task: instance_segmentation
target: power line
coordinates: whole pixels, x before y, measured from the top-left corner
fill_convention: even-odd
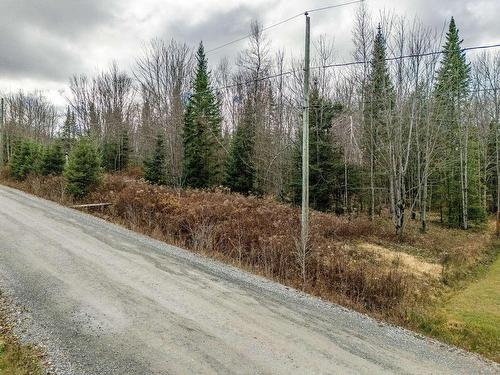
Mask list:
[[[220,90],[236,87],[240,85],[245,85],[262,81],[287,75],[292,74],[296,72],[296,70],[291,70],[283,72],[274,74],[233,84],[224,86],[220,86],[215,89]],[[386,58],[385,61],[392,61],[401,60],[409,58],[424,57],[442,54],[445,52],[443,51],[431,51],[427,52],[418,54],[411,54],[405,55]],[[311,69],[322,69],[340,67],[351,66],[365,64],[370,63],[370,61],[355,61],[343,63],[327,64],[327,65],[311,67]],[[474,50],[496,48],[500,47],[500,43],[495,44],[468,47],[460,49],[462,52]]]
[[[227,46],[244,40],[250,37],[251,35],[252,34],[247,34],[241,37],[230,41],[206,51],[206,54],[210,53],[223,48]],[[265,31],[290,21],[303,15],[305,13],[298,13],[298,14],[276,23],[263,28],[262,27],[262,31]]]
[[[278,22],[262,28],[262,31],[266,31],[270,29],[281,25],[302,16],[306,13],[310,13],[322,11],[340,7],[363,2],[366,0],[357,0],[353,1],[339,4],[335,4],[328,6],[307,10],[296,14],[292,16]],[[247,34],[239,38],[232,40],[206,51],[206,54],[210,53],[223,48],[227,46],[244,40],[250,37],[252,34]]]
[[[311,13],[326,10],[354,4],[362,2],[364,2],[364,0],[355,0],[357,1],[352,1],[340,4],[336,4],[328,6],[324,6],[324,7],[307,10],[306,9],[306,13]]]
[[[405,59],[407,58],[424,57],[442,54],[445,52],[443,51],[433,51],[424,53],[416,54],[411,54],[405,55],[386,58],[385,61],[393,61]],[[364,64],[369,63],[369,61],[356,61],[352,62],[334,64],[330,64],[322,66],[317,66],[313,68],[315,69],[337,67]],[[495,48],[500,47],[500,43],[497,44],[469,47],[461,49],[462,53],[463,52],[471,50],[484,49]]]

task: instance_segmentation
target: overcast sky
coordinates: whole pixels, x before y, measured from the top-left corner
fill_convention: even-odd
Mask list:
[[[266,26],[282,20],[308,9],[346,2],[348,0],[0,0],[0,91],[43,90],[50,99],[59,105],[64,105],[68,79],[73,74],[92,73],[116,60],[123,69],[131,69],[145,42],[156,37],[168,40],[172,38],[195,45],[202,39],[208,49],[246,34],[251,20],[258,19]],[[383,9],[411,18],[418,15],[425,24],[441,30],[452,15],[456,18],[465,46],[495,43],[500,42],[500,0],[367,0],[366,5],[375,16]],[[357,4],[312,14],[312,40],[324,33],[334,38],[338,61],[348,60],[352,49],[351,34],[354,14]],[[273,47],[286,49],[288,53],[299,55],[303,47],[304,20],[300,17],[268,31]],[[223,56],[234,58],[236,51],[243,46],[243,42],[226,47],[208,56],[212,64]]]

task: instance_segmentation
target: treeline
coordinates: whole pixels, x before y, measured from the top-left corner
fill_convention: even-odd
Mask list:
[[[16,143],[12,154],[8,164],[10,176],[17,180],[22,181],[31,176],[57,176],[64,175],[66,183],[66,192],[76,198],[82,198],[99,185],[101,178],[101,158],[99,153],[93,142],[86,138],[81,138],[74,143],[68,156],[64,155],[62,139],[59,139],[46,146],[29,139],[23,139]]]
[[[357,12],[353,34],[355,64],[329,68],[334,56],[332,43],[324,36],[315,43],[310,101],[310,166],[311,204],[314,209],[345,214],[366,213],[372,218],[387,211],[392,216],[396,232],[402,233],[407,218],[418,219],[424,232],[430,211],[446,224],[465,228],[484,221],[488,212],[496,212],[498,207],[500,84],[500,54],[475,53],[471,63],[465,53],[455,20],[451,19],[445,39],[417,20],[410,22],[394,15],[385,15],[375,24],[366,8],[362,7]],[[120,70],[116,64],[94,76],[75,76],[70,79],[71,97],[63,126],[58,127],[53,115],[55,109],[38,95],[13,94],[6,98],[5,126],[2,131],[2,158],[14,166],[16,158],[13,153],[22,138],[30,138],[42,144],[58,143],[63,155],[72,155],[80,139],[92,147],[102,168],[111,172],[134,166],[142,166],[146,180],[156,184],[202,188],[222,186],[244,194],[273,195],[284,202],[301,203],[301,127],[303,67],[300,60],[285,56],[284,51],[273,51],[259,24],[253,21],[247,48],[240,52],[233,68],[225,58],[211,71],[202,43],[195,52],[185,44],[154,40],[142,52],[131,75]]]

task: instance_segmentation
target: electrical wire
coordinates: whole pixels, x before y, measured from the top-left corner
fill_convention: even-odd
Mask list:
[[[296,72],[296,69],[287,71],[250,80],[229,85],[216,87],[216,90],[222,90],[231,88],[236,87],[242,85],[247,85],[253,83],[259,82],[270,79],[288,75]],[[394,61],[410,58],[423,57],[442,54],[446,51],[431,51],[419,54],[411,54],[386,58],[385,61],[389,62]],[[343,63],[328,64],[321,66],[315,66],[310,68],[311,70],[316,69],[322,69],[340,67],[359,65],[370,63],[370,61],[355,61]],[[474,50],[496,48],[500,47],[500,43],[495,44],[484,45],[462,48],[461,50],[462,52]]]
[[[328,6],[307,10],[303,12],[298,13],[292,16],[273,24],[267,26],[261,29],[262,31],[266,31],[270,29],[281,25],[304,15],[304,14],[317,12],[331,9],[358,3],[364,2],[366,0],[357,0],[353,1],[339,4],[335,4]],[[207,54],[218,50],[230,45],[244,40],[250,37],[252,34],[247,34],[243,36],[220,45],[210,49],[205,52]]]

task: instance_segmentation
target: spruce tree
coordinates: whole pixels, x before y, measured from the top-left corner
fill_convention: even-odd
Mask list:
[[[193,93],[188,101],[185,113],[183,136],[183,181],[186,186],[197,188],[204,188],[217,185],[221,178],[221,158],[219,144],[221,136],[221,121],[220,104],[210,85],[210,75],[207,60],[205,56],[203,44],[201,42],[197,54],[197,68],[193,85]]]
[[[129,164],[130,154],[129,139],[129,135],[128,131],[129,130],[124,127],[121,132],[119,149],[119,153],[117,167],[118,165],[118,170],[126,170]]]
[[[68,162],[65,167],[64,172],[67,182],[66,187],[66,191],[73,196],[79,198],[86,195],[99,183],[101,175],[101,167],[99,154],[97,149],[91,141],[87,138],[83,138],[78,141],[70,152]]]
[[[372,58],[370,64],[370,71],[366,88],[363,118],[364,122],[363,137],[365,148],[368,151],[365,156],[369,167],[370,189],[370,205],[369,210],[370,216],[372,219],[376,211],[377,199],[375,192],[376,186],[380,184],[377,178],[377,170],[379,166],[380,153],[379,147],[381,134],[384,128],[388,126],[394,106],[394,90],[391,82],[386,59],[386,42],[379,24],[374,41],[373,52]]]
[[[65,121],[62,128],[61,135],[61,139],[62,143],[63,151],[67,156],[71,149],[73,141],[75,134],[76,121],[74,113],[73,113],[68,105]]]
[[[57,142],[44,148],[40,164],[40,174],[45,176],[52,175],[61,175],[64,169],[65,161],[65,156],[63,152],[61,144]]]
[[[166,172],[166,157],[165,144],[163,135],[160,133],[157,135],[155,148],[152,157],[144,162],[144,176],[145,180],[152,184],[162,185],[166,185],[167,181]]]
[[[101,155],[102,165],[103,169],[107,172],[114,172],[118,170],[117,165],[117,156],[119,152],[119,146],[116,142],[109,140],[104,140],[104,141],[101,147]]]
[[[28,139],[24,139],[16,144],[13,154],[9,162],[12,177],[18,180],[24,180],[29,174],[39,174],[41,154],[41,147],[36,143]]]
[[[500,124],[495,121],[491,121],[489,128],[488,136],[487,149],[487,159],[489,162],[489,167],[487,170],[486,178],[487,192],[487,196],[490,197],[489,202],[487,203],[490,212],[497,212],[497,201],[498,179],[497,168],[499,167],[497,164],[497,154],[500,150],[499,148],[500,146],[498,136],[499,138]]]
[[[102,145],[101,152],[102,165],[104,169],[109,172],[114,172],[121,171],[127,169],[129,162],[129,156],[130,156],[128,131],[125,128],[120,131],[119,140],[110,139],[106,139]]]
[[[434,110],[435,122],[441,124],[442,131],[440,174],[439,183],[436,190],[441,200],[440,205],[446,209],[446,217],[448,224],[467,228],[469,220],[476,221],[481,221],[485,214],[481,209],[480,198],[477,193],[480,181],[475,178],[479,164],[477,149],[477,133],[468,127],[465,121],[464,116],[469,90],[469,81],[470,67],[466,60],[466,56],[461,46],[462,42],[454,19],[452,16],[449,26],[443,51],[443,57],[437,75],[437,79],[434,94]]]
[[[313,209],[326,211],[331,209],[336,197],[340,196],[342,192],[341,187],[344,170],[343,159],[340,149],[332,140],[331,132],[333,119],[342,111],[342,106],[320,96],[317,88],[315,86],[310,95],[309,122],[310,133],[309,138],[309,170],[310,204]],[[294,171],[290,185],[292,201],[296,204],[301,204],[302,186],[302,131],[299,131],[299,139],[294,154]]]
[[[253,107],[250,100],[246,100],[244,109],[233,136],[231,142],[229,154],[226,163],[224,181],[224,185],[232,191],[244,194],[248,194],[254,192],[255,184],[255,167],[253,163],[255,136],[255,126],[253,122]]]

